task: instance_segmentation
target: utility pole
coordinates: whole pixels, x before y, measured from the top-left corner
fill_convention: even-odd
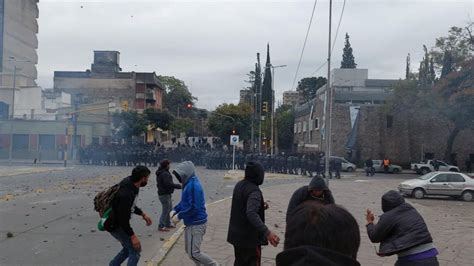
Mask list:
[[[325,156],[325,173],[326,179],[329,178],[329,165],[331,153],[331,137],[332,111],[332,89],[330,83],[331,58],[331,38],[332,38],[331,34],[332,12],[332,0],[329,0],[329,28],[328,47],[328,51],[327,66],[328,64],[326,91],[326,116],[329,116],[326,123],[325,128],[326,143]]]
[[[16,83],[16,74],[17,70],[16,63],[14,60],[13,84],[12,98],[12,102],[11,106],[12,108],[11,112],[10,129],[10,136],[9,155],[9,165],[13,164],[12,163],[13,157],[13,133],[14,113],[14,105],[15,101]]]
[[[272,94],[271,113],[271,155],[274,155],[274,151],[275,141],[274,142],[275,136],[274,124],[275,108],[275,94],[274,83],[275,77],[274,72],[275,68],[280,68],[285,67],[288,65],[283,65],[275,66],[271,65],[270,67],[272,68]]]

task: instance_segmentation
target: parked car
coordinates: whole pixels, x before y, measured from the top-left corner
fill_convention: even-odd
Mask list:
[[[424,175],[430,172],[431,172],[435,171],[434,164],[434,160],[429,160],[425,162],[415,163],[411,163],[411,169],[417,173],[417,174],[421,174]],[[442,161],[437,160],[439,167],[438,171],[446,171],[459,172],[459,168],[457,166],[451,165],[448,164]]]
[[[377,172],[385,172],[383,165],[382,166],[383,160],[372,160],[373,162],[373,167],[376,173]],[[398,165],[390,164],[389,167],[388,172],[391,173],[398,174],[402,172],[402,167]]]
[[[474,197],[474,179],[465,174],[445,171],[440,172],[431,172],[418,178],[405,181],[401,183],[398,188],[401,193],[419,199],[423,198],[426,195],[444,195],[459,198],[465,201],[472,201]]]
[[[356,167],[356,165],[346,160],[345,158],[337,156],[330,156],[330,160],[331,162],[333,161],[340,160],[341,162],[342,167],[341,170],[347,172],[351,172],[355,171]],[[324,161],[325,159],[326,158],[322,157],[321,160]]]

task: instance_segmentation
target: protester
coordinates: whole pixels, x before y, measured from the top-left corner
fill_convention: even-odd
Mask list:
[[[168,229],[174,228],[174,225],[171,225],[170,217],[170,213],[172,208],[172,195],[175,189],[181,189],[181,184],[174,184],[171,174],[169,173],[170,167],[170,161],[166,159],[160,162],[160,166],[156,173],[156,177],[159,199],[161,203],[162,207],[162,215],[161,213],[158,229],[159,231],[166,232],[170,230]]]
[[[177,224],[182,219],[186,227],[185,230],[185,250],[189,257],[194,261],[196,265],[218,265],[216,261],[206,254],[200,251],[200,247],[207,228],[207,215],[205,205],[205,199],[204,192],[199,180],[198,176],[195,175],[195,169],[194,164],[190,161],[186,161],[177,165],[173,173],[182,184],[183,186],[183,190],[181,196],[181,200],[178,205],[174,207],[173,211],[170,214],[173,224]]]
[[[131,175],[120,182],[120,187],[112,202],[111,226],[108,230],[113,237],[119,241],[123,248],[108,265],[113,266],[121,265],[128,257],[128,266],[132,266],[137,265],[140,257],[141,248],[141,244],[130,225],[131,214],[132,210],[134,214],[142,216],[148,226],[152,225],[152,219],[134,204],[138,195],[140,187],[146,187],[150,173],[150,170],[144,166],[136,166],[133,170]]]
[[[245,178],[236,184],[233,193],[228,233],[227,241],[234,246],[235,260],[233,265],[240,266],[256,266],[261,264],[261,246],[269,243],[276,247],[279,242],[279,237],[269,230],[265,223],[265,216],[264,211],[269,207],[264,201],[262,193],[259,187],[264,182],[264,168],[258,163],[248,162],[245,169]]]
[[[389,159],[386,156],[385,159],[384,158],[383,163],[384,173],[388,173],[389,171],[389,167],[391,163]]]
[[[276,258],[276,266],[294,266],[313,265],[336,266],[356,266],[360,265],[357,261],[357,255],[360,244],[360,236],[359,227],[354,217],[345,209],[335,204],[325,205],[315,201],[307,201],[296,208],[287,223],[285,235],[284,251],[278,254]]]
[[[379,256],[389,256],[397,254],[398,258],[395,266],[406,266],[417,265],[432,266],[439,265],[437,260],[438,250],[434,247],[432,238],[425,222],[421,215],[410,204],[406,203],[403,197],[397,192],[392,190],[384,194],[382,198],[382,209],[384,213],[380,217],[378,223],[374,225],[375,217],[372,211],[368,209],[366,215],[368,236],[373,243],[380,243]]]
[[[373,160],[370,158],[366,160],[365,165],[366,176],[373,176],[375,171],[373,168]]]
[[[327,186],[325,180],[320,177],[313,177],[308,186],[301,187],[294,192],[290,200],[287,211],[286,216],[286,221],[288,222],[293,213],[297,206],[304,202],[309,200],[313,201],[317,201],[324,204],[334,204],[335,202],[334,197],[333,199],[332,193]]]

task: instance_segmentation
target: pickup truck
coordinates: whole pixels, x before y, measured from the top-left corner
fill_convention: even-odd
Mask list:
[[[411,169],[417,173],[417,174],[421,174],[424,175],[430,172],[435,171],[434,164],[434,160],[427,160],[426,162],[414,163],[411,164]],[[447,163],[438,160],[439,167],[439,171],[446,171],[459,172],[459,168],[456,166],[447,164]]]

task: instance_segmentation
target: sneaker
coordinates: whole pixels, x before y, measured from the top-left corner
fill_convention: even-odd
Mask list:
[[[164,227],[160,228],[162,227],[158,228],[158,231],[163,232],[169,232],[170,230],[168,228]]]

